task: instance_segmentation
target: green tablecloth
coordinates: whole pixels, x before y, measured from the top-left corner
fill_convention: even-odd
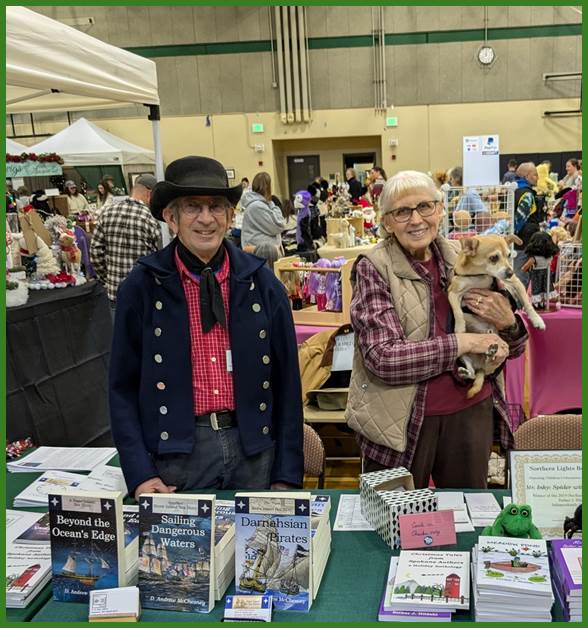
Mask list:
[[[377,621],[377,614],[388,570],[390,557],[393,552],[375,532],[339,532],[333,531],[331,553],[317,597],[309,613],[277,611],[273,612],[273,620],[295,622],[312,621]],[[60,622],[87,621],[88,604],[56,602],[51,599],[50,583],[26,609],[8,609],[7,621],[51,621]],[[218,621],[223,617],[224,597],[209,614],[187,613],[144,609],[140,621],[159,621],[163,622],[184,621]],[[41,474],[30,473],[7,474],[7,505],[11,506],[16,495]],[[469,551],[477,541],[479,530],[471,533],[459,533],[457,547],[452,549]],[[356,490],[322,490],[317,492],[331,495],[331,524],[334,524],[339,498],[342,493],[356,493]],[[453,617],[453,621],[472,621],[473,612],[458,611]],[[221,499],[232,498],[234,491],[219,491],[215,494]],[[562,621],[561,609],[555,604],[553,613],[554,621]],[[492,491],[501,505],[503,496],[511,493],[505,490]],[[230,585],[227,593],[234,593],[234,586]],[[118,465],[118,457],[110,462],[114,465]],[[29,509],[41,511],[46,509]]]

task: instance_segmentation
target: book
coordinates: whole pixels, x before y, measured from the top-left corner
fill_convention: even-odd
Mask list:
[[[16,545],[7,539],[6,550],[6,608],[25,608],[36,597],[49,581],[51,577],[51,558],[50,549],[47,544]]]
[[[46,513],[31,512],[19,510],[6,509],[6,540],[7,544],[16,543],[20,536],[24,536],[46,516]],[[42,540],[37,543],[43,543]]]
[[[412,621],[427,622],[432,622],[451,621],[452,615],[451,611],[410,610],[400,609],[392,605],[391,599],[393,592],[399,558],[396,556],[391,556],[387,580],[384,592],[381,601],[378,613],[378,621],[391,621],[408,622]]]
[[[311,500],[311,516],[323,516],[329,517],[331,508],[331,499],[329,495],[312,495]]]
[[[136,584],[138,576],[139,519],[139,507],[132,505],[123,505],[123,525],[125,556],[125,578],[127,586]]]
[[[14,544],[40,544],[38,543],[49,545],[50,541],[49,520],[49,513],[33,513],[39,515],[39,519],[34,522],[14,540]]]
[[[143,608],[207,613],[214,607],[215,597],[214,577],[215,563],[214,543],[215,537],[215,495],[176,494],[146,494],[141,496],[139,504],[139,570],[138,583]]]
[[[124,541],[121,492],[77,492],[55,493],[49,495],[50,536],[53,583],[53,598],[58,601],[88,602],[90,590],[113,588],[126,585],[125,573]]]
[[[469,608],[470,582],[470,552],[447,551],[401,550],[400,554],[394,586],[390,599],[390,605],[399,609],[440,611],[445,612]]]
[[[272,595],[275,609],[306,611],[310,609],[313,600],[311,523],[310,508],[310,493],[304,492],[274,493],[237,493],[235,497],[235,542],[235,589],[237,594],[255,594]]]
[[[139,589],[134,586],[111,589],[90,591],[89,610],[88,622],[115,621],[137,622],[139,619],[141,609],[140,602]]]
[[[215,600],[221,600],[229,585],[234,578],[234,571],[235,563],[234,559],[235,551],[235,505],[234,500],[216,500],[215,519],[215,596]]]
[[[49,470],[74,471],[91,471],[95,468],[105,464],[116,455],[116,449],[112,447],[54,447],[42,446],[23,457],[13,461],[7,462],[7,469],[11,472],[43,472]]]
[[[561,591],[565,594],[566,598],[582,597],[582,539],[555,539],[551,541],[551,552],[554,569],[562,585]]]

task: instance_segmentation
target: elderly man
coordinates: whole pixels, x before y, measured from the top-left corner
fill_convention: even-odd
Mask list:
[[[141,259],[119,289],[110,372],[110,399],[112,431],[129,491],[137,498],[141,493],[182,491],[203,488],[287,488],[303,484],[303,420],[296,340],[290,306],[284,287],[260,259],[241,251],[223,238],[233,218],[233,207],[241,197],[241,185],[230,188],[224,167],[214,159],[187,156],[169,164],[163,181],[154,186],[150,210],[156,219],[164,219],[176,237],[162,250]]]
[[[540,231],[540,223],[545,220],[544,204],[542,195],[538,197],[534,188],[537,184],[538,180],[537,168],[533,162],[523,162],[516,170],[515,210],[514,223],[514,232],[523,241],[522,245],[515,245],[516,256],[513,262],[513,267],[516,275],[523,283],[527,287],[529,283],[529,275],[521,269],[528,258],[524,250],[535,232]]]

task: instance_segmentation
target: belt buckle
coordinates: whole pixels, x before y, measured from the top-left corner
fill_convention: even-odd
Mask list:
[[[210,420],[211,426],[214,431],[218,431],[220,429],[219,426],[216,412],[212,412],[211,414],[210,412]]]

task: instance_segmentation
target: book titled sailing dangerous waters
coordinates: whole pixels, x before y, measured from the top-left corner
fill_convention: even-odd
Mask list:
[[[235,589],[238,594],[263,594],[273,596],[274,608],[281,610],[291,610],[308,611],[312,603],[311,535],[310,494],[301,492],[278,497],[272,496],[268,493],[237,493],[235,497],[236,546],[235,553]]]
[[[147,494],[141,496],[139,504],[139,586],[142,606],[146,608],[194,612],[208,612],[214,607],[214,577],[215,497],[208,495]]]
[[[124,561],[124,539],[122,519],[122,492],[71,492],[57,493],[48,495],[53,583],[53,595],[55,600],[62,601],[88,602],[90,590],[125,586]]]

